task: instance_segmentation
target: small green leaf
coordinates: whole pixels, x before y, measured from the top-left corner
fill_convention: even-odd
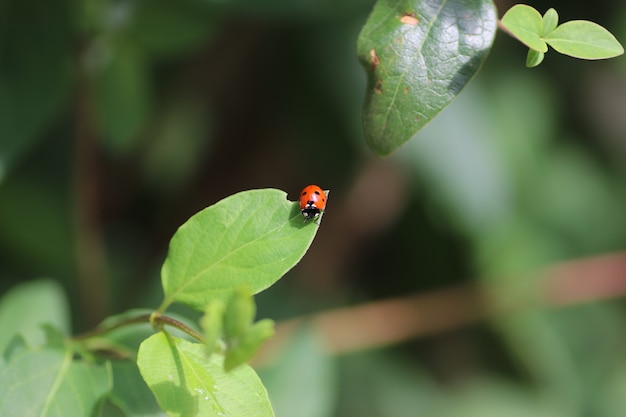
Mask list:
[[[546,44],[540,37],[543,31],[543,19],[540,13],[532,7],[526,5],[518,4],[509,9],[501,19],[501,23],[511,34],[528,47],[537,51],[545,53],[548,49]]]
[[[526,63],[526,67],[531,68],[538,66],[543,60],[545,56],[545,54],[532,49],[529,49],[528,51]]]
[[[112,381],[110,364],[98,365],[78,360],[73,360],[73,351],[55,347],[46,347],[36,351],[24,350],[12,356],[0,370],[0,416],[40,416],[50,417],[89,416],[93,414],[98,404],[111,389]]]
[[[495,36],[497,19],[494,4],[489,0],[436,0],[430,1],[408,0],[378,0],[360,34],[357,43],[357,54],[368,75],[368,86],[363,114],[363,123],[367,144],[377,155],[387,155],[405,143],[452,101],[475,74],[486,57]]]
[[[223,302],[220,300],[211,300],[204,314],[200,320],[200,325],[203,330],[205,339],[205,343],[211,353],[215,350],[216,345],[222,334],[225,307]]]
[[[249,290],[244,287],[236,289],[231,296],[226,307],[226,312],[224,316],[224,334],[227,340],[242,336],[248,329],[251,325],[256,314],[256,306]]]
[[[624,53],[623,47],[611,33],[601,26],[595,23],[588,21],[578,20],[563,23],[545,37],[545,41],[557,51],[563,54],[578,58],[587,59],[603,59],[618,56]]]
[[[229,371],[251,359],[263,343],[268,339],[274,335],[274,324],[273,320],[265,319],[257,322],[243,335],[238,338],[229,340],[229,344],[226,353],[224,366],[226,371]]]
[[[145,340],[139,348],[137,363],[142,376],[154,394],[160,406],[168,415],[192,417],[197,416],[209,417],[216,416],[267,417],[274,416],[265,388],[252,368],[246,365],[240,366],[230,372],[224,371],[223,356],[215,354],[207,358],[205,345],[174,337],[164,332],[160,332]]]
[[[554,8],[551,8],[547,10],[542,19],[543,25],[541,33],[541,37],[544,37],[550,33],[556,28],[558,24],[559,18],[558,14]]]
[[[280,278],[300,260],[310,245],[319,227],[313,222],[304,223],[298,204],[287,200],[284,191],[272,189],[261,189],[242,192],[231,196],[199,212],[180,227],[171,240],[169,252],[162,269],[162,280],[165,296],[161,311],[174,301],[184,303],[203,312],[211,299],[222,299],[225,303],[236,288],[246,286],[256,293],[266,289]]]

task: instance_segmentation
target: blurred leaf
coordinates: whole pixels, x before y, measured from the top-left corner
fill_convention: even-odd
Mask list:
[[[501,20],[501,24],[507,28],[509,32],[521,42],[530,48],[543,53],[547,52],[548,49],[546,43],[540,38],[543,31],[543,19],[540,13],[533,7],[521,4],[517,4],[507,11]]]
[[[152,393],[142,378],[138,370],[136,362],[130,361],[114,361],[112,365],[113,377],[114,385],[109,399],[118,407],[124,411],[126,417],[161,417],[166,416],[157,403]]]
[[[499,332],[518,368],[539,384],[541,389],[565,415],[577,415],[582,412],[584,401],[584,384],[577,359],[573,355],[566,342],[559,333],[558,329],[550,319],[549,314],[545,314],[540,311],[528,311],[496,319],[494,328]]]
[[[169,252],[162,270],[162,280],[165,296],[162,309],[174,302],[181,302],[203,312],[211,299],[220,299],[226,302],[233,290],[241,286],[247,286],[255,293],[264,290],[279,279],[300,260],[312,242],[319,226],[312,222],[304,223],[298,204],[287,200],[285,192],[273,189],[260,189],[241,192],[226,198],[194,215],[180,227],[171,240]]]
[[[107,61],[97,74],[95,99],[98,124],[102,129],[106,145],[111,149],[118,152],[126,151],[133,146],[135,140],[146,119],[149,109],[151,90],[149,73],[147,63],[143,54],[136,44],[126,39],[122,39],[109,45],[110,55]]]
[[[449,217],[461,231],[478,234],[484,233],[500,221],[510,210],[510,179],[507,172],[508,167],[503,163],[493,142],[502,138],[497,136],[489,122],[492,117],[487,100],[482,90],[472,85],[443,113],[419,134],[424,139],[407,144],[406,151],[403,156],[409,159],[408,164],[417,171],[420,179],[426,183],[433,198],[446,212]]]
[[[363,120],[367,143],[377,155],[388,155],[407,141],[452,101],[475,74],[486,57],[495,36],[496,24],[496,9],[490,0],[463,0],[424,2],[412,0],[386,1],[380,0],[376,4],[358,39],[357,53],[368,74],[368,85]]]
[[[335,361],[325,353],[322,343],[310,329],[306,328],[297,332],[277,358],[272,367],[261,370],[260,375],[268,390],[276,416],[281,417],[297,416],[302,417],[329,417],[337,415],[335,411],[338,393],[338,378]]]
[[[18,1],[2,2],[0,28],[0,135],[0,183],[8,170],[42,137],[44,132],[64,108],[70,93],[72,53],[71,34],[71,14],[68,3],[55,3],[42,0],[31,2],[22,2]]]
[[[130,29],[132,38],[138,42],[147,52],[156,57],[167,57],[186,52],[195,47],[199,46],[209,38],[214,29],[216,19],[219,15],[214,6],[202,2],[192,1],[181,1],[173,2],[166,0],[137,1]]]
[[[507,381],[494,378],[483,377],[468,381],[448,395],[448,400],[442,404],[441,412],[436,415],[443,417],[499,417],[503,416],[512,417],[567,417],[577,414],[570,414],[559,408],[557,404],[527,389],[523,385],[515,386]]]
[[[210,147],[212,140],[210,129],[211,119],[211,114],[203,101],[195,97],[189,97],[185,91],[168,100],[164,107],[158,110],[154,116],[150,118],[149,129],[146,134],[142,135],[146,139],[140,151],[142,160],[142,171],[152,186],[160,190],[179,189],[184,182],[189,180],[193,176],[206,160],[207,155],[206,149]]]
[[[243,335],[250,327],[256,315],[256,306],[252,297],[251,291],[244,287],[235,288],[228,301],[224,317],[224,334],[227,339],[232,338],[236,338]]]
[[[339,410],[335,415],[348,415],[373,417],[396,416],[437,416],[436,411],[443,402],[452,400],[448,393],[439,389],[426,373],[420,367],[418,363],[394,352],[384,351],[375,353],[369,352],[349,355],[340,359],[339,367],[341,371],[342,391],[339,397]]]
[[[152,336],[143,342],[138,353],[138,364],[141,374],[154,394],[162,409],[172,416],[240,416],[261,417],[274,415],[266,391],[255,372],[248,365],[243,365],[230,372],[224,372],[223,356],[215,354],[207,356],[205,344],[193,343],[171,336],[163,331]]]
[[[18,333],[22,335],[29,346],[34,347],[43,345],[45,341],[45,333],[41,325],[48,324],[60,329],[65,335],[70,333],[70,320],[66,296],[60,285],[51,280],[40,280],[21,284],[16,286],[3,295],[0,302],[0,353],[4,351],[9,341]]]
[[[233,339],[227,339],[228,346],[225,355],[224,367],[226,371],[230,371],[251,359],[257,352],[261,345],[268,339],[274,335],[274,321],[269,319],[264,319],[253,324],[244,334]]]
[[[109,364],[99,365],[73,359],[73,352],[60,346],[48,346],[36,351],[24,350],[12,356],[0,370],[0,416],[48,416],[52,417],[85,416],[93,415],[99,402],[107,395],[111,387],[111,370]]]
[[[578,20],[566,22],[560,25],[545,37],[545,41],[553,48],[557,51],[563,54],[578,58],[587,59],[602,59],[615,57],[623,54],[624,50],[622,46],[612,34],[600,25],[588,21]]]
[[[204,314],[200,320],[200,324],[204,335],[206,345],[210,354],[214,351],[223,331],[224,313],[225,307],[223,301],[219,300],[211,300]]]

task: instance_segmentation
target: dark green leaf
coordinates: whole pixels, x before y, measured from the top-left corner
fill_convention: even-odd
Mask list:
[[[224,371],[223,356],[215,354],[208,356],[205,344],[193,343],[171,336],[163,331],[145,340],[140,347],[138,354],[138,364],[141,374],[154,394],[162,409],[172,416],[197,417],[227,416],[250,417],[260,417],[273,416],[273,412],[265,389],[253,369],[246,365],[240,366],[230,372]]]
[[[368,75],[368,85],[363,120],[367,143],[376,154],[387,155],[407,141],[453,100],[477,71],[486,57],[494,38],[496,29],[496,9],[490,0],[440,0],[425,2],[413,0],[378,0],[358,39],[357,50],[358,56]]]
[[[133,38],[150,53],[159,57],[168,57],[174,54],[180,54],[200,45],[204,41],[208,39],[213,31],[217,14],[214,6],[203,2],[181,0],[174,2],[166,0],[137,1],[130,30]]]
[[[174,301],[184,303],[203,312],[211,299],[222,299],[225,303],[236,288],[246,286],[256,293],[267,288],[280,278],[300,260],[310,245],[319,227],[315,222],[304,223],[298,204],[287,200],[284,191],[272,189],[261,189],[242,192],[231,196],[199,212],[180,227],[171,240],[169,252],[162,270],[162,280],[165,296],[161,311]]]
[[[127,417],[147,417],[164,416],[163,412],[157,403],[152,393],[142,378],[134,361],[116,361],[112,363],[113,379],[114,383],[110,398],[111,402],[124,411]]]

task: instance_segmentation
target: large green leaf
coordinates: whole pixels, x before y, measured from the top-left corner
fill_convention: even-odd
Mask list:
[[[429,1],[407,0],[378,0],[358,39],[357,53],[368,74],[368,87],[363,117],[366,139],[371,149],[379,155],[389,154],[407,141],[453,100],[477,71],[486,57],[495,36],[497,18],[495,8],[491,0],[439,0]]]
[[[73,352],[60,346],[48,346],[36,351],[23,349],[12,355],[0,369],[0,416],[26,416],[49,417],[91,416],[98,404],[111,388],[111,372],[109,364],[99,365],[73,359]]]
[[[203,312],[211,299],[220,299],[226,302],[233,290],[241,286],[246,286],[256,293],[265,289],[274,283],[300,260],[311,243],[318,229],[318,224],[310,222],[305,223],[297,204],[286,199],[286,195],[283,191],[272,189],[263,189],[242,192],[231,196],[197,213],[178,229],[171,241],[168,255],[162,269],[162,280],[165,296],[161,311],[173,302],[182,302]]]
[[[207,417],[216,416],[262,417],[274,415],[265,389],[254,370],[247,365],[242,365],[229,372],[224,371],[223,356],[215,354],[208,357],[206,345],[174,337],[164,332],[160,332],[145,340],[140,347],[137,361],[141,374],[154,394],[160,406],[171,416],[189,417],[200,416]]]

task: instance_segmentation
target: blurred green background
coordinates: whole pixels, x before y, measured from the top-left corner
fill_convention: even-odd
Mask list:
[[[566,265],[548,303],[429,333],[417,327],[413,336],[385,348],[367,349],[381,344],[375,331],[350,353],[329,356],[324,336],[303,329],[292,334],[279,356],[261,371],[279,416],[611,416],[626,416],[626,90],[626,59],[593,62],[577,60],[550,52],[539,69],[524,69],[526,50],[500,31],[485,66],[458,99],[410,142],[389,158],[377,159],[364,146],[360,118],[366,78],[355,57],[356,38],[374,2],[367,0],[265,0],[149,0],[60,2],[4,0],[0,4],[0,293],[21,282],[47,276],[61,283],[69,297],[75,332],[86,330],[108,315],[134,307],[157,307],[161,296],[159,273],[171,235],[190,215],[226,196],[245,189],[271,187],[286,190],[294,201],[302,187],[312,182],[332,191],[323,224],[309,253],[282,281],[258,297],[259,316],[283,319],[390,298],[446,291],[459,285],[507,288],[513,297],[545,279],[545,272]],[[554,6],[563,20],[588,19],[607,27],[623,44],[626,37],[626,5],[616,2],[536,2],[531,4],[541,12]],[[408,319],[391,315],[379,319],[394,324]],[[513,4],[496,2],[500,16]],[[503,302],[499,293],[485,304]],[[429,314],[414,320],[429,322]]]

